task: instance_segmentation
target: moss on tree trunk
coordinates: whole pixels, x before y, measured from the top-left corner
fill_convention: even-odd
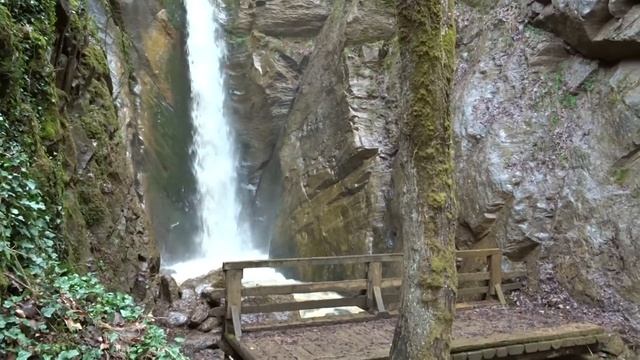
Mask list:
[[[401,50],[403,112],[401,127],[403,131],[394,182],[399,194],[400,214],[400,224],[405,255],[405,262],[401,316],[396,331],[391,352],[391,359],[444,359],[449,357],[456,289],[455,250],[455,230],[456,208],[454,196],[452,124],[450,108],[451,82],[454,70],[455,30],[453,0],[397,0],[399,39]]]

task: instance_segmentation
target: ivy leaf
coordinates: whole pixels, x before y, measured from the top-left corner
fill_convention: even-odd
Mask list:
[[[34,190],[36,187],[36,183],[32,180],[26,180],[25,184],[29,187],[30,190]]]
[[[42,315],[47,318],[49,318],[56,312],[56,308],[52,306],[47,306],[42,309]]]
[[[80,355],[80,353],[78,350],[74,349],[72,350],[67,350],[60,353],[56,359],[57,360],[71,360]]]
[[[17,356],[16,360],[28,360],[32,353],[24,350],[20,350],[20,351]]]

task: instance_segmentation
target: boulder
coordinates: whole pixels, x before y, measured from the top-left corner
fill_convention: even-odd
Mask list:
[[[201,303],[196,306],[191,315],[190,320],[190,324],[188,324],[192,327],[196,327],[203,323],[207,318],[209,312],[209,308],[207,304],[206,304]]]
[[[210,286],[205,286],[207,287],[202,288],[200,294],[201,298],[206,301],[209,306],[213,308],[217,307],[221,305],[221,299],[214,297],[214,293],[215,294],[221,289],[217,289]]]
[[[220,327],[221,326],[220,322],[217,318],[213,317],[208,317],[198,328],[198,330],[202,332],[209,332],[216,328]]]
[[[179,287],[177,283],[173,277],[167,274],[163,274],[160,276],[159,295],[159,299],[171,305],[175,301],[181,298],[181,292]]]
[[[195,352],[207,349],[213,349],[217,348],[217,342],[219,338],[219,335],[208,333],[193,331],[188,333],[185,340],[183,344],[184,351],[187,353],[195,353]]]
[[[221,269],[217,269],[210,272],[202,276],[184,281],[181,285],[181,288],[184,289],[191,288],[196,294],[200,294],[203,289],[207,286],[220,287],[224,287],[224,277],[223,273]]]
[[[185,314],[180,312],[174,311],[170,311],[167,315],[165,319],[165,322],[167,326],[172,327],[180,327],[186,325],[189,319],[189,317]]]

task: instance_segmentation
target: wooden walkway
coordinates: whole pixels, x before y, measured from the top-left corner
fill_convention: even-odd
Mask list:
[[[396,322],[396,318],[389,318],[357,323],[348,323],[302,328],[249,332],[243,336],[242,342],[255,359],[292,360],[317,359],[343,359],[348,360],[387,359],[390,349]],[[454,341],[452,345],[453,360],[476,359],[488,359],[519,355],[540,355],[544,357],[566,353],[586,353],[597,351],[598,337],[602,340],[603,331],[600,327],[588,324],[573,323],[540,327],[533,327],[529,321],[516,317],[516,321],[509,321],[510,330],[487,328],[487,319],[474,319],[463,315],[464,319],[457,320],[454,326]],[[468,329],[484,329],[481,335],[469,335]]]
[[[388,309],[389,303],[398,302],[401,279],[384,276],[383,269],[394,269],[383,264],[402,262],[401,254],[382,254],[376,255],[235,262],[224,264],[226,288],[218,291],[215,296],[226,299],[217,313],[225,319],[223,339],[230,354],[236,359],[250,360],[257,359],[387,359],[397,319]],[[481,308],[471,307],[457,312],[453,330],[452,359],[457,360],[477,360],[499,358],[546,358],[556,355],[596,352],[606,336],[602,328],[588,323],[575,323],[542,313],[526,313],[519,309],[506,307],[503,291],[521,288],[526,272],[502,272],[500,249],[458,251],[458,259],[468,260],[477,266],[466,267],[477,271],[458,273],[460,300],[470,296],[486,298],[484,303],[495,305]],[[366,272],[363,279],[246,287],[241,282],[244,268],[364,265]],[[284,323],[243,325],[242,314],[294,312],[306,309],[313,309],[356,305],[368,313],[343,317],[330,317],[289,321]],[[261,298],[268,300],[270,296],[320,292],[338,291],[344,298],[274,303],[254,301]]]

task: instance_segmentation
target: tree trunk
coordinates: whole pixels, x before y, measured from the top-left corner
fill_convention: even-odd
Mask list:
[[[454,12],[454,0],[397,0],[399,39],[401,54],[402,97],[401,143],[394,174],[394,184],[398,198],[400,229],[405,254],[401,314],[396,330],[391,351],[391,359],[401,360],[414,359],[449,359],[456,294],[455,243],[456,208],[454,196],[452,124],[450,108],[451,82],[454,70],[455,33]]]

